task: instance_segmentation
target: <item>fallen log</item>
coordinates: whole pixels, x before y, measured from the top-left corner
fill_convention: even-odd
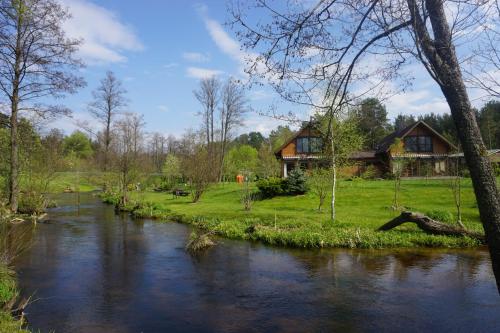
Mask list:
[[[479,240],[483,243],[487,243],[485,237],[483,234],[447,224],[437,221],[423,214],[408,211],[404,211],[398,216],[388,222],[377,229],[379,231],[385,231],[390,230],[404,223],[415,223],[420,229],[429,234],[454,236],[467,236]]]

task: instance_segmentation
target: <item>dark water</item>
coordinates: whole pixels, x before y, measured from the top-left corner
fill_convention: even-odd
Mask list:
[[[38,224],[33,246],[17,260],[16,265],[24,294],[34,294],[36,301],[27,309],[27,316],[32,328],[45,332],[184,332],[189,331],[212,332],[375,331],[464,331],[500,332],[500,299],[494,285],[488,254],[484,250],[464,251],[408,251],[288,250],[239,241],[219,240],[216,246],[197,259],[185,254],[184,247],[190,231],[185,225],[132,220],[125,216],[116,216],[112,208],[87,195],[82,197],[83,204],[78,215],[73,194],[60,197],[60,207],[52,211],[50,222]]]

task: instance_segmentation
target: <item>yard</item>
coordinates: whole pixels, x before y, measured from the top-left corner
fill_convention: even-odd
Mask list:
[[[313,195],[287,196],[255,201],[250,211],[245,211],[241,202],[241,185],[230,183],[215,185],[208,189],[199,203],[191,203],[190,197],[182,197],[174,198],[170,193],[142,192],[134,192],[132,197],[139,204],[132,213],[140,217],[150,217],[162,220],[174,220],[195,225],[206,230],[212,230],[225,237],[258,240],[272,245],[303,247],[348,247],[371,248],[394,247],[462,247],[479,246],[478,242],[470,238],[428,235],[412,225],[404,225],[387,232],[378,232],[374,230],[400,213],[391,209],[393,190],[393,182],[389,180],[379,180],[375,181],[359,180],[350,181],[344,180],[339,183],[337,207],[337,219],[333,224],[329,219],[328,206],[321,212],[317,211],[318,199]],[[448,180],[404,180],[402,184],[401,202],[407,209],[424,213],[449,223],[454,223],[455,210],[452,193]],[[482,231],[470,180],[464,178],[462,197],[462,219],[468,229]]]

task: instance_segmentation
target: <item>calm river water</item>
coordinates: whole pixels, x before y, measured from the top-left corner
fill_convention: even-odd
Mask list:
[[[59,207],[52,210],[48,221],[37,225],[32,247],[15,261],[22,290],[25,295],[33,294],[36,301],[27,308],[27,317],[33,330],[63,332],[245,332],[418,331],[422,332],[451,331],[500,331],[500,298],[495,287],[488,254],[485,250],[406,250],[402,251],[334,250],[293,250],[270,247],[255,243],[219,239],[218,245],[196,259],[183,250],[191,229],[187,226],[175,223],[160,223],[147,220],[133,220],[124,215],[118,217],[111,206],[104,205],[90,195],[82,195],[82,206],[77,210],[74,194],[59,196]]]

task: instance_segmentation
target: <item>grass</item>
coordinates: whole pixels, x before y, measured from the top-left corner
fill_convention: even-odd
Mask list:
[[[74,172],[60,172],[55,175],[54,180],[50,182],[49,189],[49,193],[61,193],[69,189],[73,191],[78,190],[82,192],[87,192],[101,189],[101,184],[103,184],[106,176],[102,173],[96,172],[82,172],[78,173]]]
[[[3,262],[0,266],[0,305],[1,307],[19,294],[16,281],[13,273]],[[2,310],[0,310],[0,333],[29,333],[29,331],[22,328],[23,322],[16,319],[12,317],[10,313]]]
[[[360,248],[415,247],[472,247],[480,245],[478,241],[467,237],[453,237],[426,234],[413,225],[404,225],[387,232],[375,232],[377,228],[400,213],[391,209],[393,193],[393,182],[389,180],[371,181],[340,181],[337,196],[337,220],[333,223],[329,221],[329,213],[327,209],[321,213],[316,210],[318,200],[313,194],[291,197],[280,197],[254,202],[252,211],[245,211],[241,200],[240,185],[234,183],[214,185],[204,194],[200,202],[192,204],[189,197],[173,198],[171,194],[151,192],[133,193],[133,198],[138,204],[130,208],[135,216],[177,221],[190,224],[226,237],[261,241],[272,245],[302,247],[337,247]],[[447,180],[403,180],[400,203],[409,209],[436,216],[454,216],[455,212],[452,193]],[[468,229],[483,232],[470,180],[466,178],[463,182],[462,205],[462,220]]]

